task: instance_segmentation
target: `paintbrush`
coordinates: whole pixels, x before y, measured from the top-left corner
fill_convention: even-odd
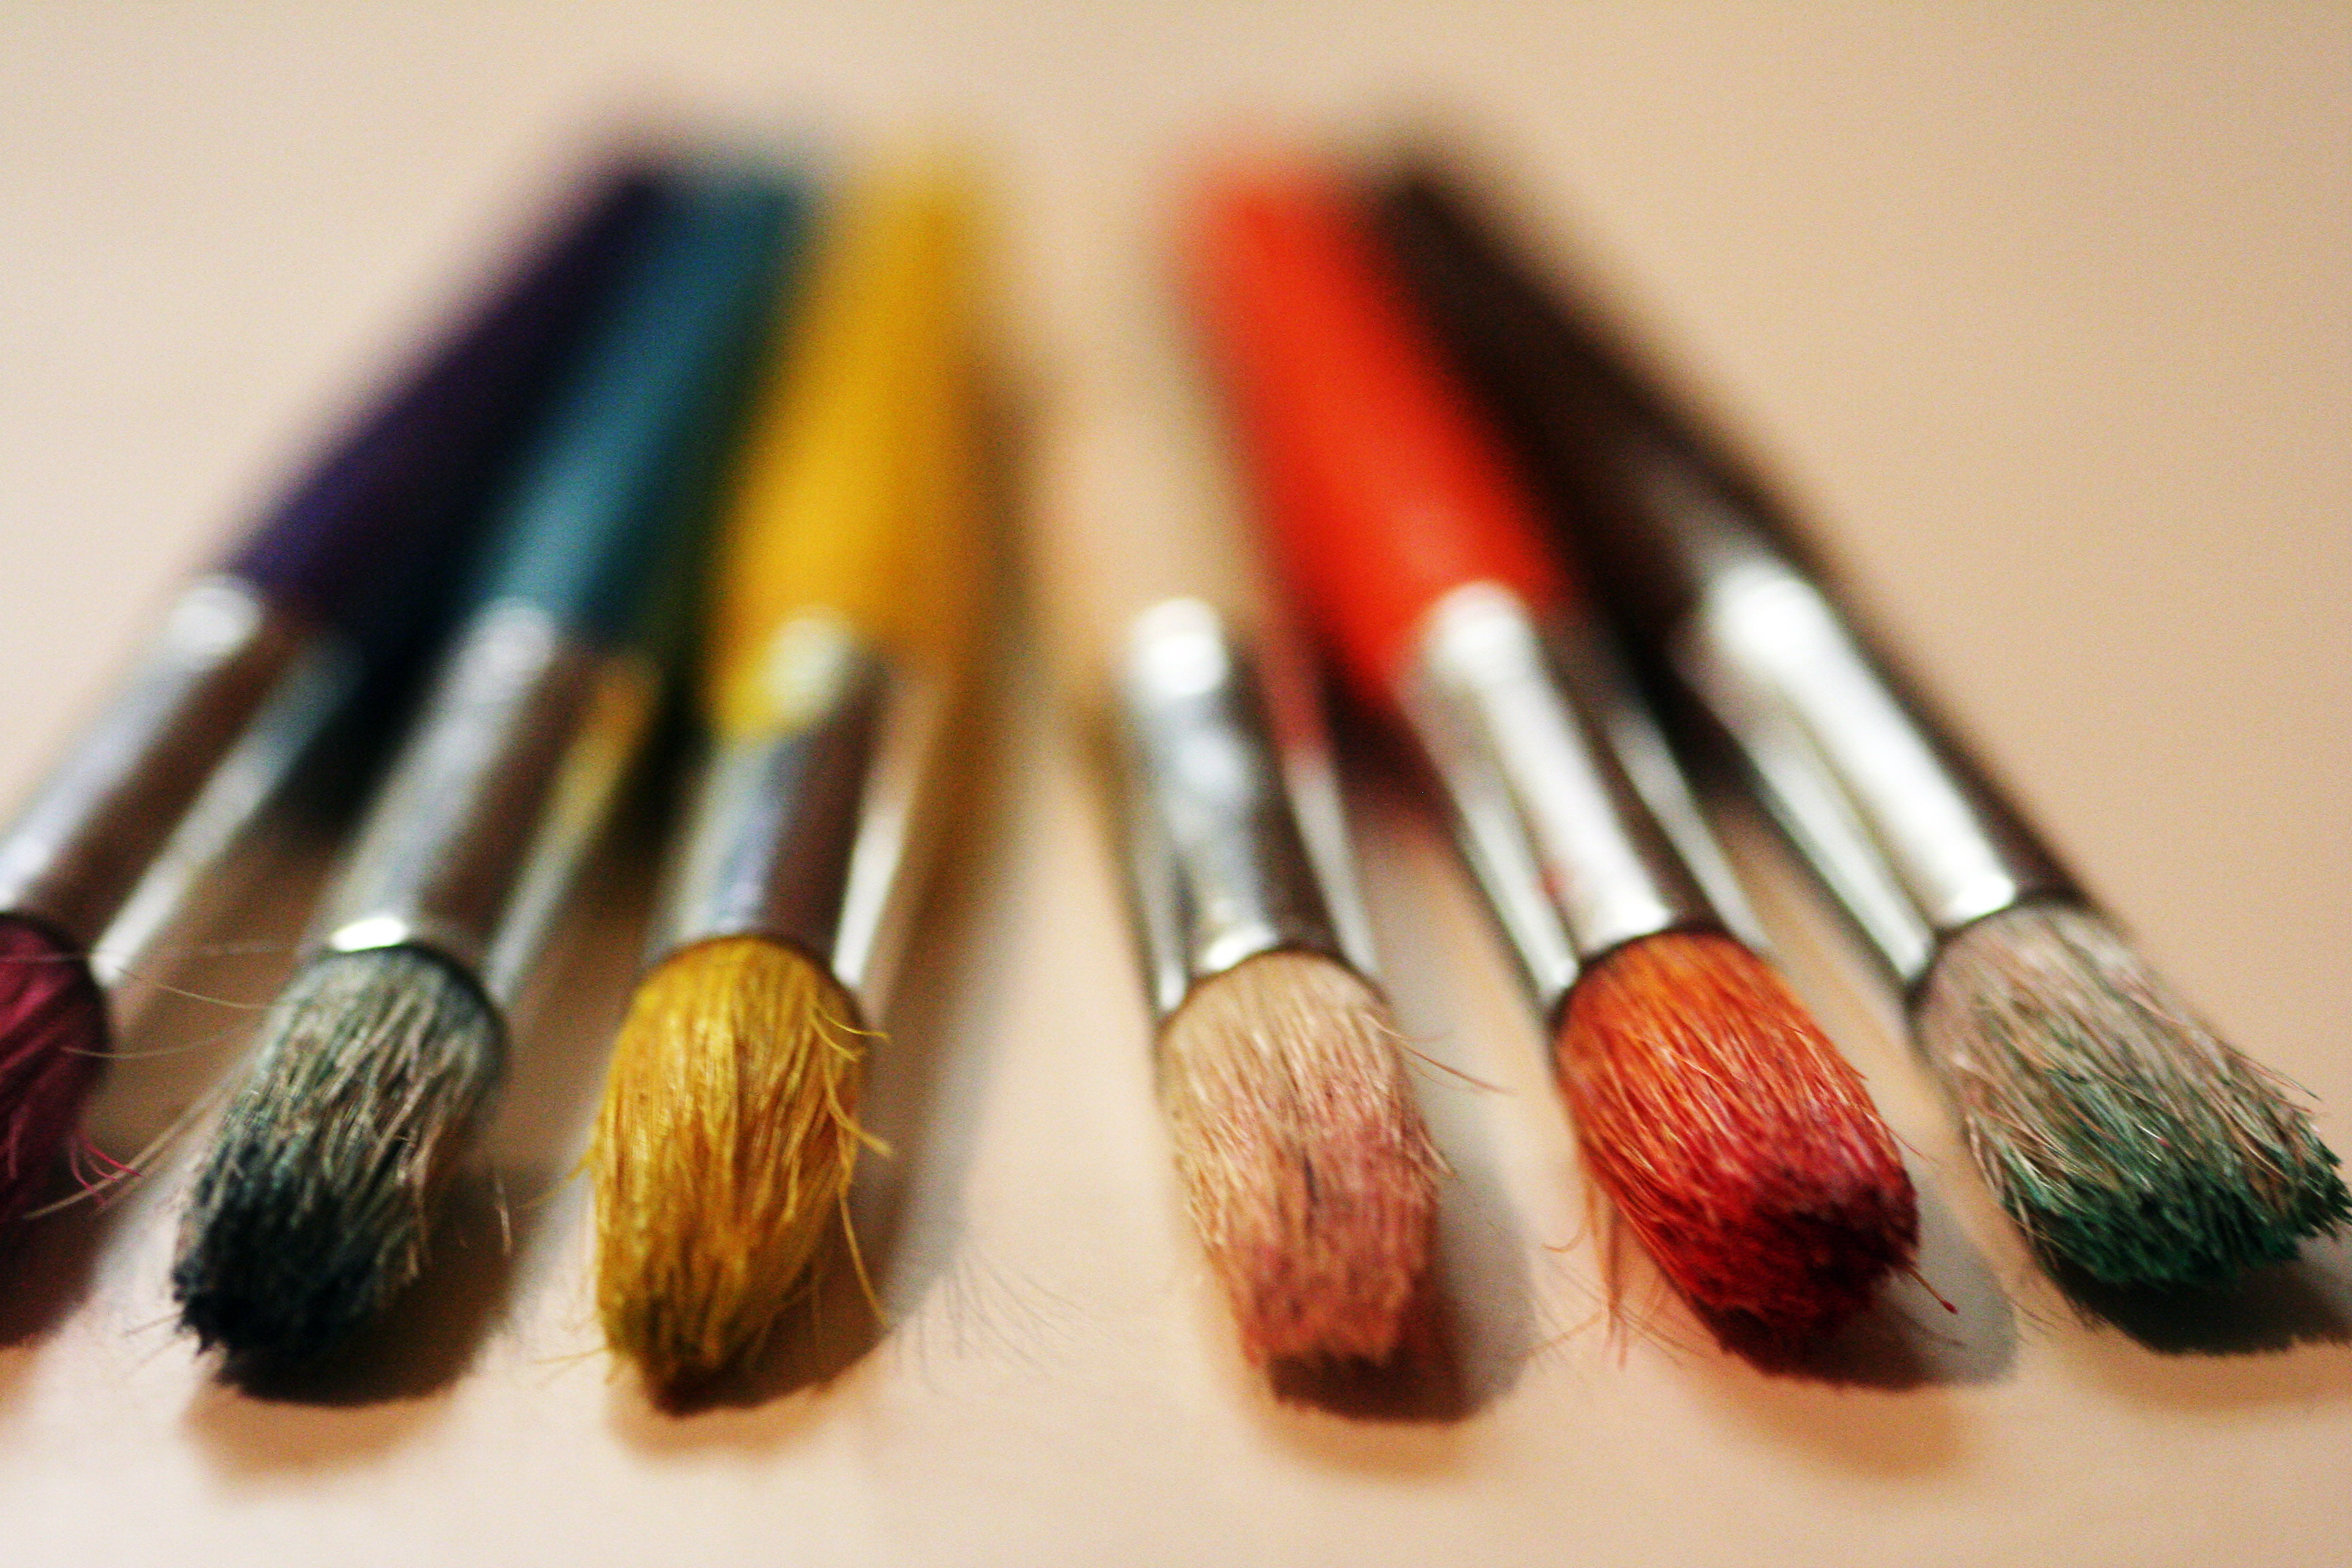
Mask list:
[[[183,592],[127,681],[0,840],[0,1221],[17,1214],[47,1179],[102,1070],[116,1026],[108,1005],[205,891],[333,716],[359,687],[415,658],[446,598],[427,579],[477,525],[497,473],[644,229],[656,200],[651,176],[633,168],[606,174],[491,293],[326,450],[218,566]]]
[[[1784,1351],[1851,1314],[1916,1253],[1916,1201],[1892,1137],[1862,1086],[1781,980],[1732,931],[1748,923],[1719,855],[1610,649],[1545,552],[1529,501],[1410,319],[1352,205],[1334,183],[1307,171],[1272,169],[1213,184],[1200,213],[1197,290],[1285,572],[1361,696],[1404,719],[1450,798],[1463,850],[1556,1030],[1555,1062],[1590,1170],[1665,1274],[1727,1344]]]
[[[1383,227],[1404,275],[1501,416],[1635,636],[1662,655],[1735,745],[1768,808],[1906,990],[1918,1044],[1955,1109],[1975,1159],[2003,1205],[2042,1254],[2109,1285],[2161,1287],[2222,1282],[2352,1218],[2352,1201],[2305,1113],[2270,1075],[2215,1036],[2090,903],[2006,801],[1874,656],[1755,487],[1734,477],[1574,320],[1435,174],[1400,179],[1382,200]]]
[[[608,1341],[666,1401],[682,1398],[755,1357],[809,1272],[819,1244],[845,1205],[864,1134],[857,1122],[858,1095],[945,785],[949,740],[965,706],[990,593],[974,468],[971,215],[960,184],[942,171],[908,170],[870,174],[820,216],[825,237],[799,334],[778,358],[761,397],[721,532],[698,703],[709,737],[656,923],[654,960],[621,1028],[590,1152],[599,1234],[597,1298]]]
[[[716,172],[677,180],[632,270],[527,458],[491,537],[473,602],[329,898],[320,941],[268,1016],[257,1057],[227,1107],[184,1214],[173,1282],[186,1327],[235,1356],[293,1364],[318,1355],[373,1317],[420,1268],[436,1196],[493,1100],[508,1051],[503,1017],[530,973],[645,732],[698,546],[698,504],[723,441],[744,358],[772,296],[794,203],[764,177]]]
[[[1392,1011],[1377,986],[1339,792],[1310,681],[1250,550],[1198,388],[1189,387],[1164,293],[1128,264],[1126,292],[1102,294],[1091,338],[1097,375],[1077,380],[1061,401],[1075,423],[1056,447],[1086,461],[1069,475],[1060,532],[1085,550],[1095,625],[1088,663],[1109,671],[1111,765],[1133,913],[1158,1032],[1158,1083],[1192,1220],[1233,1310],[1244,1352],[1255,1363],[1385,1359],[1396,1349],[1432,1261],[1439,1162],[1414,1100]]]

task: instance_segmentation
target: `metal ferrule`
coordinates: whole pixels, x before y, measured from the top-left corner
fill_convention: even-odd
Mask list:
[[[1179,598],[1154,605],[1133,622],[1116,676],[1118,758],[1129,878],[1153,1004],[1162,1020],[1180,1006],[1194,984],[1268,950],[1305,948],[1362,965],[1355,944],[1344,942],[1324,866],[1345,867],[1344,822],[1328,823],[1319,852],[1307,833],[1299,789],[1328,816],[1338,808],[1327,754],[1319,753],[1310,712],[1273,700],[1256,660],[1213,607],[1197,599]],[[1343,874],[1336,885],[1344,898],[1353,886]]]
[[[1654,731],[1625,716],[1633,699],[1601,646],[1569,632],[1547,640],[1522,600],[1499,585],[1480,582],[1455,589],[1429,611],[1405,693],[1408,714],[1449,797],[1463,848],[1543,1005],[1556,1006],[1586,964],[1628,942],[1680,926],[1734,924],[1711,902],[1675,847],[1677,837],[1696,842],[1736,900],[1737,892],[1677,774],[1664,795],[1670,815],[1688,811],[1670,835],[1617,746]],[[1656,790],[1662,750],[1637,759]]]
[[[1909,983],[1924,974],[1939,940],[1979,918],[2064,884],[2055,868],[1906,710],[1822,595],[1791,567],[1755,554],[1716,572],[1673,637],[1672,652],[1680,672],[1743,752],[1770,810],[1899,977]]]
[[[889,663],[845,620],[822,610],[796,616],[772,639],[762,671],[775,727],[716,741],[703,762],[686,830],[656,929],[656,956],[720,936],[755,934],[791,944],[827,968],[871,1019],[883,1016],[917,883],[907,871],[922,858],[948,710],[943,693]]]
[[[202,879],[234,846],[348,690],[355,662],[343,646],[233,577],[210,575],[183,593],[130,680],[0,843],[0,908],[37,919],[112,962],[109,980],[138,959]]]
[[[328,905],[322,945],[343,952],[408,944],[433,949],[474,973],[494,1002],[509,1005],[538,957],[648,727],[659,683],[642,655],[596,650],[580,641],[536,604],[507,600],[478,613],[462,634],[371,813]]]

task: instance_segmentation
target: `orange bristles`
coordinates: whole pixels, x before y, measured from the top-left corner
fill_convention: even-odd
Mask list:
[[[1660,1267],[1726,1343],[1744,1350],[1785,1351],[1862,1308],[1889,1273],[1910,1267],[1918,1242],[1915,1196],[1891,1133],[1874,1108],[1858,1073],[1835,1051],[1779,976],[1744,946],[1721,934],[1675,931],[1639,940],[1601,959],[1570,991],[1557,1043],[1557,1065],[1591,1173]]]
[[[1395,1348],[1432,1256],[1440,1162],[1428,1138],[1402,1065],[1397,1030],[1380,995],[1339,962],[1309,952],[1269,952],[1202,982],[1166,1026],[1160,1088],[1194,1223],[1235,1312],[1244,1353],[1255,1363],[1383,1359]]]
[[[761,937],[709,940],[674,953],[637,990],[618,1039],[590,1152],[600,1243],[597,1306],[612,1345],[636,1362],[658,1396],[679,1397],[753,1357],[791,1300],[847,1192],[863,1137],[855,1117],[865,1048],[852,1002],[824,970],[796,952]]]

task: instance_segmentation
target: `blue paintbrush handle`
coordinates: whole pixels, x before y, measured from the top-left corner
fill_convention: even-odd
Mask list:
[[[476,585],[475,601],[527,600],[591,643],[610,646],[645,639],[676,602],[698,532],[700,500],[791,244],[802,227],[803,202],[792,190],[766,177],[730,174],[684,178],[668,198],[638,262],[522,467]]]

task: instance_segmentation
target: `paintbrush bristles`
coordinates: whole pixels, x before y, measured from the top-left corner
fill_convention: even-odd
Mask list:
[[[761,937],[709,940],[669,956],[639,987],[619,1036],[590,1152],[599,1235],[597,1300],[609,1343],[636,1362],[657,1394],[679,1394],[754,1356],[788,1303],[847,1193],[864,1136],[856,1121],[866,1038],[850,999],[826,972],[800,953]]]
[[[1341,963],[1309,952],[1266,952],[1200,984],[1164,1028],[1160,1082],[1192,1217],[1239,1321],[1243,1349],[1253,1362],[1384,1358],[1396,1347],[1432,1253],[1439,1162],[1417,1110],[1400,1051],[1401,1038],[1385,1002]]]
[[[1998,1197],[2041,1251],[2112,1286],[2219,1284],[2249,1267],[2291,1258],[2302,1240],[2352,1220],[2352,1200],[2308,1118],[2269,1074],[2210,1033],[2103,919],[2066,905],[2035,903],[1987,917],[1955,938],[1932,969],[1918,1006],[1920,1041],[1953,1099],[1973,1153]]]
[[[398,947],[323,956],[303,967],[270,1011],[256,1063],[226,1110],[184,1217],[173,1281],[185,1327],[232,1353],[297,1363],[323,1352],[379,1313],[422,1268],[432,1208],[504,1068],[503,1031],[478,989],[453,965],[426,951]]]
[[[1915,1195],[1892,1134],[1872,1104],[1859,1074],[1833,1049],[1777,973],[1737,942],[1713,933],[1672,932],[1640,940],[1604,957],[1572,988],[1559,1040],[1559,1070],[1589,1168],[1663,1270],[1726,1341],[1745,1349],[1789,1350],[1864,1306],[1888,1274],[1911,1265],[1918,1240]]]
[[[106,1005],[84,958],[35,922],[0,916],[0,1224],[30,1207],[49,1179],[102,1069],[108,1035]]]

